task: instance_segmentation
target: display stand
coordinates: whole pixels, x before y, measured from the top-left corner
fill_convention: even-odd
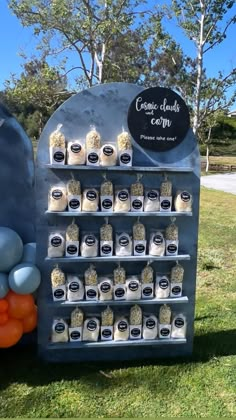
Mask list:
[[[49,136],[59,123],[63,124],[63,131],[68,139],[85,137],[91,125],[95,125],[103,138],[114,141],[123,128],[128,131],[127,119],[130,106],[135,97],[143,91],[139,86],[122,83],[113,83],[93,87],[70,98],[55,112],[47,124],[40,138],[37,155],[36,195],[37,203],[37,264],[43,274],[38,300],[39,313],[38,332],[38,344],[40,357],[48,361],[117,360],[181,356],[188,355],[192,353],[194,317],[197,252],[200,177],[200,161],[197,143],[191,129],[187,130],[182,139],[169,149],[158,152],[152,146],[146,149],[133,134],[133,167],[102,167],[50,165],[48,142]],[[170,212],[140,213],[136,212],[122,213],[48,212],[48,193],[50,186],[60,182],[66,183],[71,177],[71,173],[80,181],[82,186],[99,188],[103,180],[103,174],[116,185],[130,186],[136,179],[137,173],[143,174],[142,183],[148,188],[158,188],[165,175],[172,182],[174,194],[180,187],[191,191],[193,198],[192,212]],[[103,301],[53,302],[49,275],[57,262],[61,269],[67,273],[77,273],[82,275],[93,261],[99,274],[111,274],[120,260],[128,275],[140,273],[147,261],[151,262],[155,272],[168,273],[176,261],[180,261],[185,270],[182,297],[131,301]],[[111,341],[62,343],[54,344],[50,343],[51,328],[53,317],[70,318],[71,311],[77,306],[81,307],[86,314],[99,314],[108,305],[118,312],[128,311],[133,304],[139,304],[144,311],[157,314],[160,306],[167,302],[174,312],[183,313],[187,316],[187,332],[186,339],[169,339],[121,341]],[[132,232],[132,227],[138,216],[145,225],[148,232],[154,227],[164,229],[171,221],[171,217],[175,217],[179,230],[179,255],[158,257],[148,256],[113,257],[75,258],[47,258],[47,249],[49,228],[57,227],[65,231],[74,216],[81,230],[94,232],[99,236],[99,228],[104,222],[103,218],[108,216],[115,232],[125,231]],[[132,126],[135,113],[129,113],[129,127]],[[179,120],[188,118],[180,113],[176,116]]]

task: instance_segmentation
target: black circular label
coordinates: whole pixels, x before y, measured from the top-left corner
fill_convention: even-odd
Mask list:
[[[169,285],[169,284],[168,280],[164,279],[162,279],[159,281],[159,285],[161,289],[167,289]]]
[[[163,337],[167,337],[170,333],[170,330],[167,328],[162,328],[160,332],[160,333]]]
[[[111,337],[112,335],[112,334],[111,330],[107,329],[104,329],[102,332],[102,337],[103,337],[107,339]]]
[[[128,195],[127,191],[120,191],[118,194],[118,199],[121,201],[127,201],[128,197]]]
[[[176,253],[177,249],[177,246],[174,244],[169,244],[167,247],[167,251],[170,253]]]
[[[163,237],[160,235],[156,235],[153,237],[153,241],[155,245],[161,245],[163,242]]]
[[[172,294],[177,295],[181,293],[181,287],[179,286],[174,286],[172,289]]]
[[[74,153],[79,153],[81,150],[81,145],[79,143],[75,143],[71,145],[71,151]]]
[[[183,191],[181,194],[181,199],[185,202],[191,201],[190,200],[190,195],[187,191]]]
[[[70,336],[72,340],[76,340],[80,339],[81,334],[80,333],[79,331],[72,331],[70,335]]]
[[[136,337],[140,336],[141,332],[139,328],[133,328],[130,333],[132,335],[130,336]]]
[[[157,192],[156,192],[152,190],[148,192],[147,196],[149,200],[153,201],[157,200],[158,196]]]
[[[64,290],[60,289],[58,289],[54,291],[54,296],[56,299],[60,299],[64,297],[65,293]]]
[[[131,160],[131,156],[129,154],[125,153],[124,153],[120,155],[120,161],[124,164],[129,164]]]
[[[115,291],[115,296],[118,298],[122,298],[125,294],[125,290],[122,288],[117,288]]]
[[[60,322],[58,322],[55,326],[55,331],[60,334],[61,332],[62,334],[65,330],[65,326],[64,323]]]
[[[176,318],[175,321],[175,323],[174,323],[177,328],[182,328],[184,325],[184,320],[181,318]]]
[[[134,281],[130,281],[129,286],[128,286],[130,290],[134,292],[135,291],[137,291],[139,286],[138,282]]]
[[[166,199],[162,201],[161,204],[162,209],[166,210],[170,208],[170,201]]]
[[[135,199],[132,203],[132,207],[136,210],[140,210],[142,207],[142,201],[138,199]]]
[[[121,236],[123,237],[120,237],[119,241],[119,245],[123,247],[127,247],[129,244],[129,239],[125,236]]]
[[[126,321],[121,321],[118,323],[118,327],[119,331],[123,332],[127,330],[128,326]]]
[[[87,297],[91,299],[96,298],[97,294],[95,290],[91,289],[88,289],[86,293]]]
[[[101,250],[103,254],[107,255],[111,253],[112,251],[112,250],[111,246],[106,244],[107,245],[102,245]]]
[[[95,243],[96,241],[94,236],[90,235],[88,235],[85,240],[85,242],[87,246],[91,246],[95,245]]]
[[[97,163],[99,158],[97,153],[93,152],[92,152],[90,153],[89,153],[88,157],[88,161],[93,164]]]
[[[102,207],[105,209],[110,209],[112,206],[112,200],[108,199],[104,199],[102,202]]]
[[[145,246],[142,244],[137,244],[135,247],[135,252],[139,253],[140,254],[144,252],[145,252]]]
[[[76,254],[78,250],[77,246],[76,246],[72,244],[68,246],[67,249],[67,253],[71,255],[72,255]]]
[[[61,245],[62,243],[62,239],[58,236],[56,236],[51,239],[51,244],[53,247],[57,247]]]
[[[148,286],[144,288],[143,289],[143,295],[147,297],[152,295],[153,290],[152,289],[152,288]]]
[[[64,156],[65,157],[63,152],[61,151],[56,151],[54,154],[54,160],[57,162],[61,162],[64,160]]]
[[[58,199],[62,198],[63,193],[62,192],[61,190],[57,189],[56,189],[52,191],[52,197],[56,200],[60,200]]]
[[[77,199],[74,198],[70,200],[69,203],[69,207],[73,209],[76,209],[80,207],[80,201]]]
[[[90,320],[87,324],[87,329],[90,331],[95,331],[97,327],[97,325],[96,321],[92,320]]]
[[[110,283],[106,282],[103,282],[100,287],[100,288],[103,293],[107,293],[111,290],[111,286]]]
[[[78,282],[72,281],[69,285],[69,290],[72,292],[78,292],[80,287]]]
[[[104,146],[103,151],[104,155],[108,156],[112,156],[114,152],[114,149],[110,146]]]
[[[179,145],[184,139],[190,126],[190,118],[188,109],[182,98],[175,92],[167,88],[157,87],[153,87],[140,92],[132,102],[129,108],[128,115],[128,126],[131,134],[134,139],[141,147],[159,152],[168,151]]]
[[[96,200],[97,196],[96,192],[92,190],[88,190],[90,191],[87,191],[86,196],[87,199],[91,201],[92,201]]]
[[[154,319],[150,318],[146,321],[146,327],[149,329],[153,329],[156,325],[156,323]]]

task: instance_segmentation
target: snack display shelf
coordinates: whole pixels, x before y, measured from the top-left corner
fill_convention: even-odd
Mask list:
[[[153,166],[147,167],[149,166],[126,166],[128,167],[120,166],[113,166],[107,167],[103,166],[75,165],[48,164],[44,165],[49,169],[57,170],[82,171],[90,171],[115,172],[113,171],[122,172],[149,172],[147,173],[154,172],[182,172],[180,173],[189,172],[193,172],[193,167],[183,167],[167,166],[163,167]]]
[[[65,349],[69,350],[70,349],[96,348],[113,347],[137,346],[151,346],[185,344],[188,340],[181,338],[173,338],[165,339],[161,338],[162,339],[154,339],[147,340],[141,339],[133,340],[115,341],[113,340],[109,341],[87,342],[79,341],[81,342],[52,343],[48,344],[47,348],[48,350]]]
[[[188,296],[182,296],[180,297],[172,297],[160,299],[156,298],[150,299],[128,300],[109,300],[103,301],[99,300],[95,301],[82,300],[78,301],[54,301],[51,299],[48,300],[48,305],[55,307],[72,307],[77,306],[84,307],[88,307],[96,305],[97,306],[120,306],[135,305],[135,304],[148,306],[149,305],[158,304],[162,305],[163,304],[177,304],[188,303],[189,301]]]
[[[108,256],[86,257],[80,257],[82,256],[74,257],[65,257],[51,258],[47,257],[46,256],[45,261],[50,261],[56,263],[87,262],[85,263],[98,262],[102,262],[107,261],[105,262],[134,261],[148,261],[152,262],[157,261],[173,261],[190,260],[190,257],[191,258],[189,254],[179,254],[181,255],[171,256],[152,256],[148,255],[142,256],[114,256],[106,257]]]
[[[61,212],[56,212],[47,210],[45,213],[49,215],[54,215],[62,217],[154,217],[167,217],[192,216],[192,212],[178,212],[174,211],[168,212],[117,212],[74,212],[67,211]]]

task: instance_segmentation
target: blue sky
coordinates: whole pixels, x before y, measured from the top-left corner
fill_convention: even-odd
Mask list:
[[[23,28],[17,18],[13,16],[7,6],[7,0],[0,0],[0,78],[0,90],[3,86],[3,82],[13,73],[19,75],[21,71],[21,65],[24,61],[19,55],[19,51],[23,51],[29,55],[37,54],[36,47],[36,41],[31,28]],[[236,24],[235,27],[230,28],[227,39],[219,46],[211,52],[206,55],[204,64],[207,70],[208,76],[212,77],[217,75],[217,71],[220,70],[226,74],[234,67],[236,67]],[[185,52],[195,57],[195,51],[193,43],[187,40],[180,30],[172,24],[168,23],[168,30],[173,34],[175,38],[182,46]],[[149,6],[157,2],[150,0]],[[75,60],[72,55],[71,60]]]

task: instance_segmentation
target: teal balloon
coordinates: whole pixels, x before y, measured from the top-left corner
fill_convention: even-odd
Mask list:
[[[0,273],[0,299],[4,298],[7,294],[9,290],[8,281],[8,275],[4,273]]]
[[[25,262],[33,264],[37,263],[36,262],[36,243],[28,243],[24,245],[23,250],[23,256],[21,261],[22,263]]]
[[[0,272],[8,273],[14,266],[20,262],[23,254],[23,245],[22,241],[20,237],[16,232],[9,228],[5,227],[0,227]]]
[[[41,280],[41,276],[40,272],[36,266],[32,264],[28,263],[23,263],[14,267],[9,274],[9,278],[8,279],[10,288],[16,293],[21,294],[30,294],[36,291],[40,284]]]

